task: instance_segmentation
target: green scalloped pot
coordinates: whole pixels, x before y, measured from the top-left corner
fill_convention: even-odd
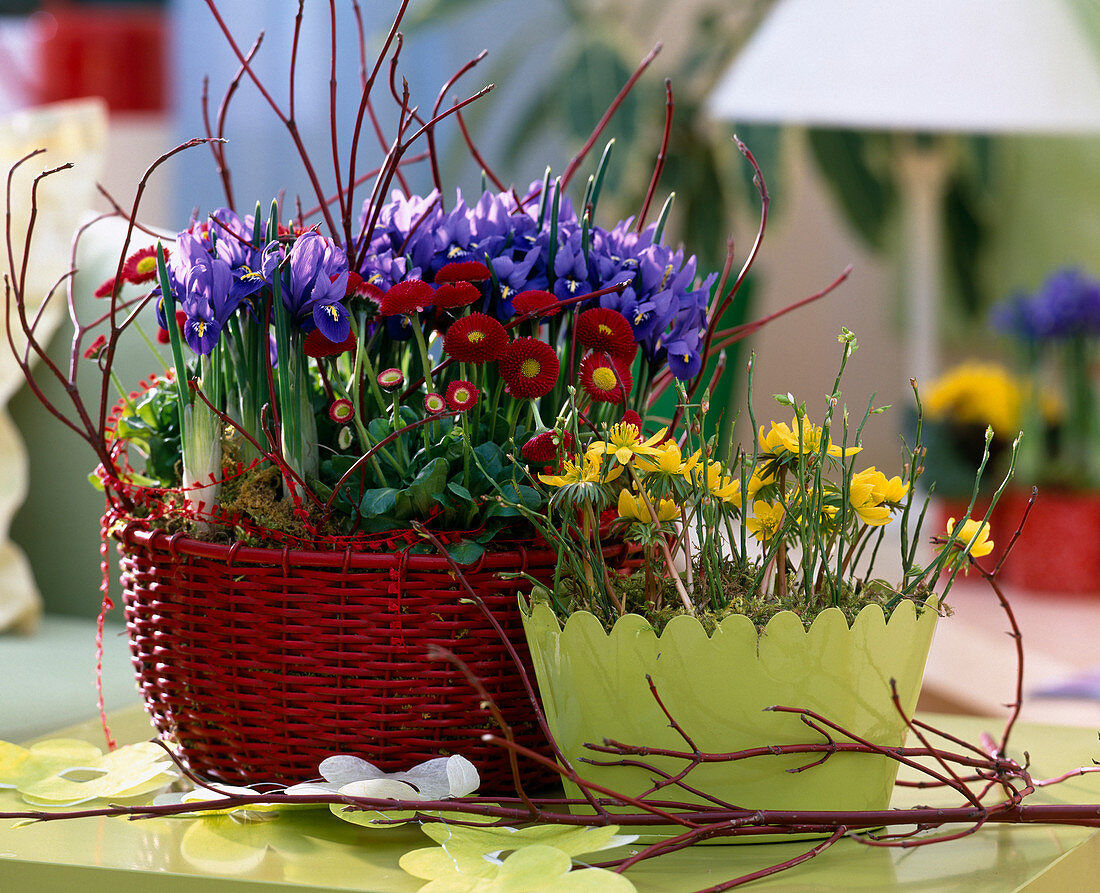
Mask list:
[[[582,756],[595,756],[583,744],[610,739],[629,744],[685,751],[685,744],[654,701],[645,678],[650,676],[671,714],[704,752],[726,753],[759,746],[822,742],[796,715],[765,711],[771,705],[809,708],[861,737],[879,745],[901,746],[907,729],[891,700],[890,679],[896,680],[901,705],[909,716],[914,711],[937,618],[935,610],[902,603],[887,622],[879,606],[863,608],[850,629],[838,609],[825,610],[807,631],[794,613],[779,613],[759,636],[748,617],[728,616],[710,638],[695,617],[677,616],[659,636],[641,615],[622,616],[609,635],[592,613],[577,612],[562,627],[547,604],[521,605],[524,625],[549,726],[565,756],[589,780],[621,792],[638,795],[650,786],[650,774],[635,767],[599,767],[577,762]],[[818,759],[815,754],[758,756],[736,762],[699,765],[686,782],[741,808],[784,810],[876,810],[888,808],[898,767],[895,761],[874,755],[835,753],[823,763],[799,774],[787,771]],[[682,760],[651,757],[653,764],[673,774],[683,768]],[[670,799],[699,801],[677,790]]]

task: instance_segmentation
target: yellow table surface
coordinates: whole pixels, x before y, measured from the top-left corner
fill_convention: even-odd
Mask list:
[[[7,893],[173,891],[286,891],[294,889],[412,893],[424,883],[402,872],[397,859],[408,849],[432,845],[418,830],[371,831],[338,820],[324,811],[296,811],[266,823],[240,824],[227,818],[126,820],[119,818],[88,818],[11,828],[12,821],[0,820],[0,891]],[[750,889],[801,891],[822,890],[1036,891],[1067,893],[1098,888],[1100,873],[1100,831],[1083,827],[992,826],[961,840],[906,851],[871,848],[845,839],[812,861],[754,885]],[[627,873],[641,893],[699,890],[793,856],[807,848],[801,842],[697,847],[638,865]],[[1100,757],[1100,743],[1094,730],[1022,725],[1015,730],[1013,752],[1029,751],[1035,778],[1051,777]],[[1100,777],[1092,775],[1040,792],[1034,801],[1100,803]],[[141,710],[134,707],[114,715],[112,729],[122,743],[150,738],[150,729]],[[999,732],[991,720],[944,716],[925,718],[973,742],[982,731]],[[898,789],[893,806],[955,803],[927,791]],[[98,723],[90,723],[57,733],[101,743]],[[0,790],[0,812],[26,808],[12,790]]]

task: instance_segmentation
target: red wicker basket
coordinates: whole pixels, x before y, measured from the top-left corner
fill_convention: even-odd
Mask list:
[[[404,769],[435,756],[459,752],[479,767],[484,793],[511,790],[506,752],[480,740],[494,724],[460,670],[449,662],[427,659],[429,645],[451,648],[485,684],[523,745],[547,753],[524,687],[503,642],[476,605],[461,603],[465,594],[444,557],[395,553],[301,551],[219,545],[151,529],[137,521],[112,526],[120,554],[125,612],[137,680],[155,727],[197,774],[225,782],[298,781],[317,776],[317,763],[336,752],[359,755],[386,770]],[[529,659],[515,598],[524,582],[502,578],[499,572],[524,571],[539,579],[553,579],[554,552],[522,549],[488,553],[465,575],[499,621],[526,665]],[[525,778],[536,778],[539,769],[525,764]]]

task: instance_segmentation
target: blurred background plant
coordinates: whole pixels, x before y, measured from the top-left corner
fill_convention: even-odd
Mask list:
[[[995,472],[1002,470],[1013,441],[1019,432],[1033,389],[1032,379],[1014,373],[1003,363],[973,359],[957,364],[926,385],[921,394],[924,413],[923,437],[926,448],[924,486],[935,487],[936,495],[949,498],[970,497],[974,472],[982,459],[987,428],[992,428],[993,434],[989,446],[989,467]],[[1039,389],[1036,396],[1040,427],[1035,433],[1042,445],[1048,443],[1062,416],[1062,405],[1054,392]],[[992,474],[983,478],[983,492],[991,492],[995,484]]]
[[[1100,338],[1100,281],[1079,269],[1068,268],[1052,272],[1036,291],[1015,293],[997,305],[990,316],[993,329],[1011,339],[1018,365],[1033,383],[1048,375],[1055,379],[1066,411],[1054,438],[1047,437],[1048,418],[1040,388],[1030,388],[1022,405],[1021,423],[1025,434],[1020,456],[1021,484],[1044,484],[1071,490],[1089,490],[1100,486],[1100,424],[1098,420],[1096,364],[1097,343]]]

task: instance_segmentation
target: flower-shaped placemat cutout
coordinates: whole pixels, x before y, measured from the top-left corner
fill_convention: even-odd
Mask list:
[[[90,744],[66,739],[56,739],[38,743],[26,749],[0,741],[0,785],[16,788],[26,802],[40,806],[67,807],[97,799],[123,800],[148,794],[173,782],[179,776],[164,750],[152,742],[143,742],[125,746],[106,754]]]
[[[24,747],[0,740],[0,788],[14,788],[21,791],[22,786],[28,785],[75,765],[83,765],[102,756],[102,751],[90,743],[74,739],[53,739]]]
[[[427,823],[422,830],[440,845],[411,851],[399,859],[402,870],[429,881],[419,893],[557,893],[593,891],[624,893],[635,890],[633,884],[623,876],[601,869],[572,869],[572,859],[578,855],[609,849],[632,842],[636,836],[617,834],[617,827],[586,828],[546,825],[523,828],[476,828]]]

